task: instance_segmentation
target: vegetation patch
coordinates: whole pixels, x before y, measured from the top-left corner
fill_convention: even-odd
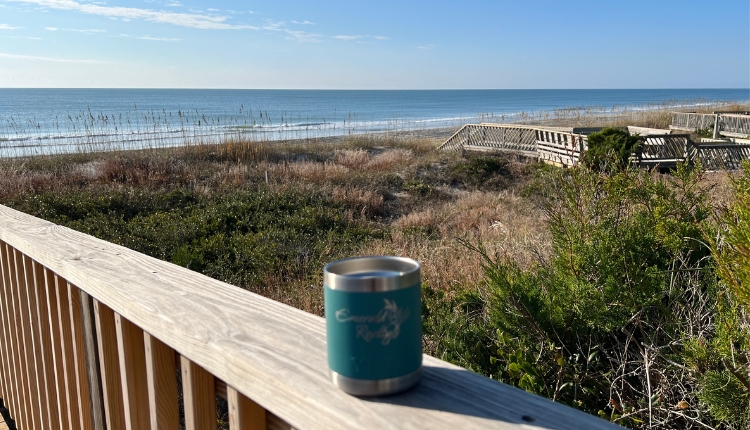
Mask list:
[[[452,167],[450,171],[450,177],[452,182],[457,185],[475,189],[482,187],[492,189],[500,189],[507,188],[509,182],[513,176],[509,168],[509,163],[507,159],[497,157],[481,156],[479,157],[470,157],[465,161]]]
[[[615,168],[624,169],[629,163],[630,157],[634,154],[640,140],[638,136],[632,136],[626,129],[608,127],[598,132],[588,134],[588,148],[581,156],[581,161],[594,169],[601,170],[609,163]]]

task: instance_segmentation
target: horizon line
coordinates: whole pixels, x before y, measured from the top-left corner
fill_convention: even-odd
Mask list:
[[[355,88],[250,88],[242,87],[238,88],[222,87],[0,87],[0,90],[14,90],[18,89],[31,90],[73,90],[77,89],[92,90],[236,90],[273,91],[539,91],[562,90],[675,90],[745,90],[750,91],[750,87],[652,87],[630,88],[578,88],[574,87],[564,88],[379,88],[375,89]]]

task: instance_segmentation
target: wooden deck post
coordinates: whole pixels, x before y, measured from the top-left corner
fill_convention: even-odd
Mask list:
[[[98,341],[96,327],[96,319],[94,311],[94,299],[81,289],[80,292],[81,314],[82,318],[86,364],[86,368],[89,384],[91,419],[95,430],[105,430],[105,425],[104,398],[101,378],[100,357],[98,349]]]
[[[719,130],[720,126],[719,119],[720,119],[719,114],[715,114],[714,117],[714,123],[713,138],[718,140],[719,136]]]

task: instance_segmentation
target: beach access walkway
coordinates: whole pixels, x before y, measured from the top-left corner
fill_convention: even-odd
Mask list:
[[[673,125],[669,130],[638,127],[627,127],[629,132],[641,136],[642,140],[633,158],[633,163],[640,167],[664,170],[676,168],[677,163],[700,161],[704,169],[710,171],[739,169],[743,160],[750,159],[750,140],[719,138],[723,136],[750,137],[750,115],[736,114],[712,114],[706,115],[682,113],[673,113]],[[553,127],[529,125],[484,123],[465,125],[437,148],[446,151],[495,151],[518,154],[556,165],[567,167],[577,165],[582,152],[588,148],[588,135],[602,129],[602,127]],[[713,127],[716,138],[693,142],[689,134],[675,133],[675,130],[694,130]]]

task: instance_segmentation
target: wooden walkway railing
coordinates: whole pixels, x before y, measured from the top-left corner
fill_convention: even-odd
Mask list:
[[[586,429],[614,427],[603,420],[481,376],[425,355],[423,381],[415,389],[392,397],[361,399],[344,394],[329,381],[323,319],[174,265],[7,208],[0,205],[0,395],[21,430],[74,429],[178,429],[182,418],[187,429],[216,429],[216,395],[227,399],[230,429],[360,429],[553,428]]]
[[[719,143],[703,143],[699,144],[694,144],[690,155],[694,158],[700,159],[704,170],[714,171],[725,170],[736,170],[741,168],[742,161],[750,159],[750,145]]]
[[[720,121],[721,125],[720,132],[727,136],[734,137],[746,138],[750,136],[750,115],[734,114],[720,114]]]
[[[520,152],[543,161],[562,166],[572,166],[578,163],[581,153],[588,148],[587,134],[602,128],[579,129],[573,128],[545,128],[529,126],[490,124],[479,124],[464,126],[437,149],[453,151],[470,150],[497,150],[509,152]],[[692,153],[690,137],[686,134],[668,134],[656,129],[639,129],[646,132],[633,161],[640,166],[670,168],[681,162],[689,160]]]
[[[459,151],[468,147],[482,147],[514,151],[535,152],[536,148],[537,137],[536,132],[537,128],[531,126],[515,125],[483,124],[467,124],[462,127],[441,145],[438,149],[452,151]]]
[[[750,134],[750,115],[747,113],[731,113],[719,112],[712,114],[702,114],[694,113],[674,112],[672,115],[672,123],[670,128],[688,131],[694,131],[699,129],[708,130],[713,130],[718,119],[718,129],[714,136],[718,137],[718,133],[731,137],[747,138]]]
[[[716,118],[716,114],[704,114],[680,112],[672,112],[672,123],[670,128],[687,131],[694,131],[700,129],[713,129]]]

